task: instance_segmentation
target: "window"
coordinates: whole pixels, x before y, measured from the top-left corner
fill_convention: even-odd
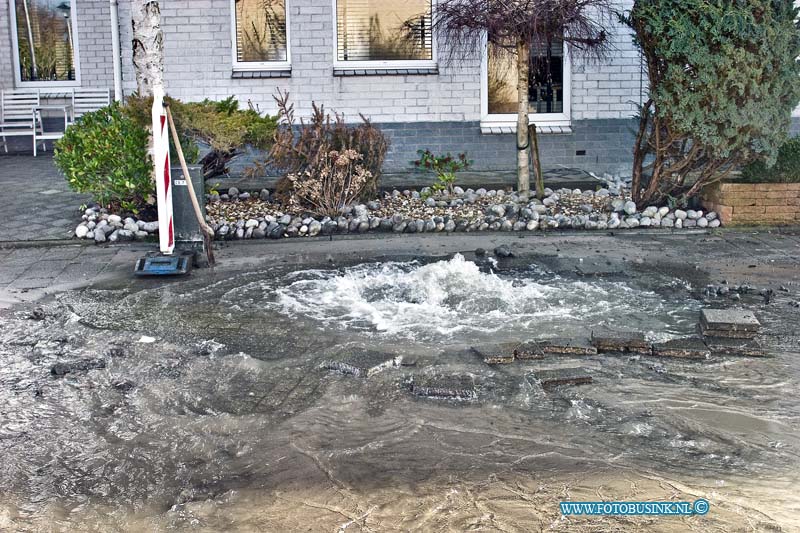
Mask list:
[[[12,35],[14,46],[14,57],[15,77],[18,85],[77,85],[79,80],[75,0],[10,0],[11,10],[13,14]]]
[[[352,67],[360,64],[371,67],[380,66],[433,66],[434,58],[434,48],[431,27],[432,0],[335,0],[336,8],[336,63],[340,66]]]
[[[569,87],[570,81],[569,62],[563,41],[553,42],[549,48],[545,45],[533,47],[528,90],[528,104],[531,120],[540,123],[569,123]],[[484,122],[516,122],[517,105],[517,78],[516,57],[513,53],[493,48],[485,59],[484,102]]]
[[[285,69],[289,67],[288,26],[285,0],[233,0],[232,18],[233,38],[235,44],[233,61],[235,70],[258,70]]]

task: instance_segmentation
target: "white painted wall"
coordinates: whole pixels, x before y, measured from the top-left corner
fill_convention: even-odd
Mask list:
[[[354,120],[360,112],[377,122],[452,121],[480,121],[480,60],[475,58],[457,66],[440,61],[439,75],[333,77],[334,44],[333,39],[334,14],[331,0],[288,0],[290,13],[292,70],[291,78],[256,79],[232,79],[230,0],[164,0],[162,4],[162,24],[165,35],[166,84],[168,93],[183,100],[219,99],[234,95],[244,104],[249,99],[263,111],[275,112],[272,96],[278,87],[289,91],[300,117],[309,113],[312,100],[343,113]],[[639,101],[640,75],[639,57],[626,30],[620,29],[622,33],[614,37],[617,50],[606,64],[577,65],[573,68],[572,119],[611,118],[629,118],[635,110],[630,101]],[[126,95],[136,88],[131,63],[130,4],[120,1],[121,35]],[[632,0],[620,0],[620,9],[629,7]]]

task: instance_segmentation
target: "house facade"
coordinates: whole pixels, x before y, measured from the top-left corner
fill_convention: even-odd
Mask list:
[[[430,33],[431,16],[435,16],[436,0],[161,0],[165,56],[165,83],[168,94],[183,100],[222,99],[233,95],[244,105],[251,104],[266,113],[277,111],[272,96],[279,90],[288,91],[299,117],[308,115],[313,101],[356,121],[361,113],[381,128],[392,140],[385,171],[406,171],[419,149],[468,153],[476,170],[511,170],[515,164],[515,92],[513,62],[488,52],[454,61],[445,42],[440,42]],[[642,61],[627,29],[618,26],[613,33],[614,51],[603,63],[587,63],[571,57],[560,43],[535,51],[539,59],[529,90],[531,117],[541,133],[540,146],[544,168],[572,167],[597,172],[628,172],[632,158],[633,116],[646,88]],[[132,58],[131,4],[129,0],[0,0],[0,55],[0,89],[35,87],[56,97],[73,87],[109,87],[122,99],[136,90]],[[632,0],[618,0],[618,10],[630,9]],[[119,58],[114,52],[115,31],[119,38]]]

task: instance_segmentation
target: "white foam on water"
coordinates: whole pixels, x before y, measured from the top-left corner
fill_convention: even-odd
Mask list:
[[[376,332],[385,335],[414,339],[429,338],[450,338],[468,333],[489,334],[502,331],[532,332],[540,336],[552,336],[553,327],[571,323],[583,328],[607,322],[608,316],[621,317],[638,313],[650,318],[662,312],[663,302],[655,293],[637,290],[622,282],[568,280],[556,277],[545,280],[534,279],[531,274],[508,276],[482,271],[476,264],[457,254],[452,259],[428,264],[391,262],[361,265],[341,270],[313,270],[296,272],[286,278],[286,284],[275,289],[275,300],[268,305],[289,316],[305,316],[325,326]]]

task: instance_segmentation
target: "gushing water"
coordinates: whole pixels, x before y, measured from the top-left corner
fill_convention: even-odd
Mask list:
[[[417,262],[397,262],[366,264],[340,270],[312,270],[293,273],[275,290],[276,300],[269,307],[287,315],[308,317],[325,326],[358,331],[374,331],[393,337],[422,340],[459,338],[465,340],[491,336],[502,339],[524,336],[545,337],[578,331],[586,333],[594,327],[619,324],[628,327],[647,321],[647,329],[654,338],[667,338],[683,317],[696,307],[690,303],[666,302],[653,291],[635,289],[624,282],[569,280],[538,269],[502,274],[487,270],[457,254],[451,259],[423,265]]]

